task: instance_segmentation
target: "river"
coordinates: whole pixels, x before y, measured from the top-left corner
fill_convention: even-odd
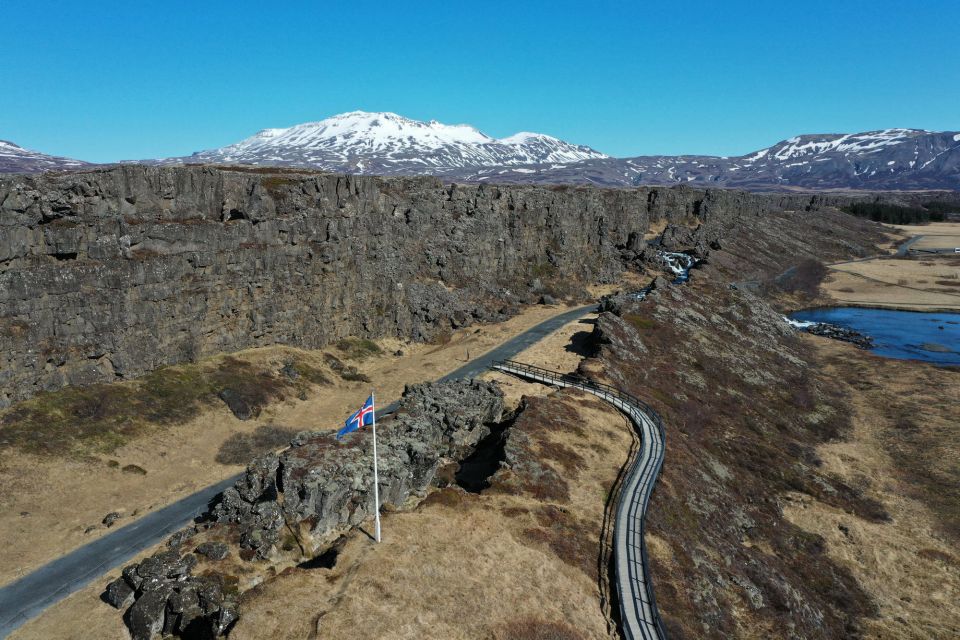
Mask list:
[[[803,322],[823,322],[853,330],[873,338],[873,345],[870,350],[879,355],[893,358],[919,360],[940,365],[960,366],[960,312],[921,312],[852,307],[827,307],[800,311],[790,314],[791,319]]]

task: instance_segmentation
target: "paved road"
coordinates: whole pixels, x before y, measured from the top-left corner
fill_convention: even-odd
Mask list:
[[[912,245],[924,237],[923,235],[917,235],[912,237],[898,247],[896,254],[897,257],[905,257],[910,250],[911,245]]]
[[[858,258],[830,263],[825,263],[825,266],[830,267],[874,260],[880,258],[895,256],[898,257],[905,257],[910,249],[911,245],[923,238],[923,234],[912,237],[899,246],[894,254],[872,254]],[[778,277],[786,275],[786,271]],[[795,269],[793,266],[791,269]]]
[[[196,516],[204,512],[213,499],[238,479],[239,475],[227,479],[144,516],[137,521],[109,533],[45,565],[0,589],[0,640],[50,606],[85,586],[100,576],[161,541],[164,537],[188,524]],[[572,309],[538,324],[488,352],[473,359],[455,371],[442,377],[441,381],[477,376],[490,368],[496,361],[509,359],[563,326],[594,311],[596,304]],[[395,410],[398,403],[394,402],[377,413],[383,416]]]
[[[644,521],[648,502],[663,463],[665,439],[662,423],[657,413],[637,398],[606,385],[598,384],[576,376],[566,375],[516,362],[508,361],[496,364],[493,368],[525,378],[556,386],[575,387],[598,396],[615,406],[630,418],[641,436],[641,446],[622,484],[617,509],[614,531],[615,562],[621,615],[621,630],[626,640],[666,640],[666,634],[656,606],[653,587],[649,574],[644,538]]]
[[[960,254],[960,251],[957,251],[958,247],[944,247],[940,248],[914,249],[910,250],[914,254]]]
[[[926,236],[920,234],[912,237],[900,245],[893,255],[899,258],[904,258],[911,254],[949,254],[956,253],[956,247],[949,247],[922,249],[912,249],[911,246]],[[891,254],[877,254],[851,260],[846,260],[827,264],[826,266],[836,266],[872,260],[878,258],[887,257]]]
[[[921,249],[913,249],[912,245],[927,236],[921,234],[912,237],[898,247],[894,255],[899,258],[906,257],[911,254],[952,254],[957,253],[957,247],[951,246]],[[827,266],[833,266],[870,260],[880,257],[885,257],[885,254],[882,255],[870,256],[853,260],[846,261],[828,264]]]
[[[897,257],[905,257],[911,245],[920,240],[923,236],[919,235],[911,238],[899,246],[894,254],[874,254],[854,259],[841,261],[830,263],[825,263],[825,266],[830,267],[874,260],[880,258],[891,257],[891,255]]]

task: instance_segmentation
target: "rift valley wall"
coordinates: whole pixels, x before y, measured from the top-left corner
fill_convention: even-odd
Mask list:
[[[549,289],[564,290],[615,279],[622,269],[624,247],[636,246],[652,220],[664,218],[677,223],[697,217],[706,230],[732,224],[737,217],[763,215],[771,201],[741,192],[658,188],[621,190],[519,186],[449,186],[433,178],[388,179],[273,170],[257,171],[196,166],[168,167],[125,166],[85,172],[0,178],[0,406],[61,386],[133,377],[161,366],[212,354],[277,343],[316,348],[348,335],[405,337],[423,341],[461,325],[500,318]]]

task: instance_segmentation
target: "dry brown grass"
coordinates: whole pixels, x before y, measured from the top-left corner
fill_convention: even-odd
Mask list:
[[[910,236],[921,235],[924,237],[910,246],[915,249],[927,249],[954,248],[960,246],[960,223],[952,222],[934,223],[926,225],[891,225],[900,232]]]
[[[960,293],[952,283],[960,272],[949,256],[940,256],[927,260],[881,258],[832,266],[830,274],[822,287],[828,301],[850,304],[920,310],[945,309],[960,309]]]
[[[848,391],[854,411],[853,429],[848,438],[822,445],[816,450],[825,471],[836,475],[884,505],[892,518],[882,522],[872,522],[794,492],[784,513],[790,521],[823,538],[825,551],[836,562],[849,569],[877,605],[879,615],[865,620],[866,636],[880,638],[953,639],[960,635],[960,612],[955,605],[960,595],[960,565],[954,552],[960,542],[960,469],[956,463],[960,442],[954,418],[960,411],[960,394],[956,372],[913,362],[886,360],[828,340],[808,337],[835,383]]]
[[[493,637],[497,640],[584,640],[586,637],[574,628],[566,624],[554,622],[532,617],[525,617],[510,621],[494,631]]]
[[[570,566],[578,568],[595,580],[599,580],[597,561],[597,548],[601,533],[600,529],[596,524],[580,520],[567,509],[554,505],[547,504],[537,509],[535,515],[538,526],[525,529],[523,533],[526,538],[536,543],[548,546],[558,558]]]
[[[110,453],[129,441],[159,428],[187,422],[221,401],[216,394],[228,388],[257,415],[267,404],[284,398],[285,393],[306,392],[306,384],[326,381],[325,377],[308,364],[295,362],[291,364],[313,374],[298,381],[280,375],[278,371],[233,356],[214,359],[200,364],[161,368],[137,380],[122,383],[69,387],[53,392],[42,393],[11,408],[0,415],[0,448],[11,447],[25,453],[57,457],[68,456],[81,457],[99,453]]]
[[[232,357],[273,376],[292,361],[297,375],[282,399],[265,405],[258,420],[238,421],[219,398],[201,405],[199,413],[181,423],[153,426],[131,434],[109,454],[72,456],[68,458],[24,454],[19,447],[0,447],[0,511],[0,543],[20,551],[0,557],[0,584],[6,583],[43,563],[104,534],[108,530],[99,524],[104,515],[115,510],[123,514],[121,525],[242,470],[242,466],[217,464],[214,459],[224,442],[236,433],[248,434],[263,424],[281,424],[300,431],[335,427],[369,392],[370,383],[376,386],[379,399],[384,403],[399,397],[405,385],[439,377],[462,364],[466,351],[478,355],[538,322],[563,312],[564,308],[533,306],[501,324],[474,327],[456,332],[444,348],[385,339],[379,343],[384,355],[370,357],[356,364],[357,372],[372,382],[345,380],[324,362],[324,353],[281,347],[254,349],[236,354]],[[573,369],[580,357],[563,350],[565,339],[551,337],[546,340],[559,354],[557,361],[573,358]],[[543,392],[544,388],[510,383],[509,392]],[[121,472],[121,467],[134,464],[147,472],[145,476]],[[313,385],[303,400],[299,396],[303,385]],[[404,357],[388,355],[399,349],[404,350]],[[573,323],[570,332],[578,330],[579,324]],[[208,360],[211,365],[223,359]]]

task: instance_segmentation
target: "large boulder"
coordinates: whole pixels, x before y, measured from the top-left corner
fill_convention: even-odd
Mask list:
[[[108,585],[104,594],[104,600],[109,604],[115,608],[120,609],[124,608],[132,604],[135,598],[135,589],[122,576],[113,581]]]
[[[224,542],[209,541],[199,544],[195,550],[196,553],[205,557],[211,560],[224,560],[229,554],[229,548]]]
[[[241,420],[248,420],[259,415],[259,407],[251,406],[243,396],[235,390],[230,388],[225,388],[217,394],[224,402],[235,416]]]
[[[151,640],[161,636],[166,615],[167,599],[171,593],[166,590],[157,590],[144,593],[127,611],[124,618],[133,640]]]

